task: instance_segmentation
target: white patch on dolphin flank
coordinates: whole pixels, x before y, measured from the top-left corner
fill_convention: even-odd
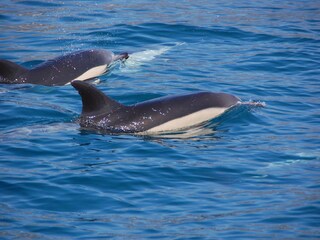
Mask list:
[[[108,65],[102,65],[90,69],[81,75],[74,79],[72,80],[78,80],[82,81],[86,80],[99,76],[103,74],[107,71],[108,67]]]
[[[182,129],[186,128],[205,122],[218,116],[225,112],[225,111],[230,108],[208,108],[190,114],[176,119],[171,120],[160,125],[152,128],[144,132],[148,134],[151,133],[169,131]]]

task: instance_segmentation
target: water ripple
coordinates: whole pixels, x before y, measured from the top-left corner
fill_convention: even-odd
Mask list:
[[[30,68],[51,58],[76,50],[92,48],[107,48],[117,53],[127,51],[131,56],[125,64],[116,66],[109,74],[101,76],[96,83],[104,93],[126,105],[162,96],[206,90],[235,94],[248,104],[242,104],[223,115],[205,124],[173,133],[165,133],[155,136],[127,135],[113,135],[80,129],[77,120],[81,111],[81,98],[71,86],[51,87],[28,85],[0,85],[0,190],[0,238],[7,239],[94,239],[98,238],[137,239],[159,238],[164,239],[255,239],[259,238],[286,239],[319,239],[319,162],[320,158],[319,99],[319,31],[320,15],[317,1],[262,1],[257,2],[239,1],[124,1],[110,2],[37,0],[33,1],[5,1],[0,2],[0,57]],[[263,108],[251,106],[255,102],[267,104]]]

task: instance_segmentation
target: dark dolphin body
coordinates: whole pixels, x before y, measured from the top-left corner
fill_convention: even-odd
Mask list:
[[[115,55],[111,52],[106,50],[87,50],[83,51],[79,51],[62,56],[56,58],[43,63],[30,70],[7,60],[0,60],[0,83],[15,84],[28,83],[52,86],[57,85],[64,85],[76,79],[79,80],[87,80],[98,76],[108,71],[108,67],[114,62],[118,60],[123,60],[128,58],[128,54],[124,53],[119,55]]]
[[[123,105],[116,101],[108,97],[101,91],[87,83],[79,81],[74,81],[70,84],[78,91],[81,96],[83,105],[80,120],[80,126],[89,129],[96,129],[104,132],[117,133],[140,133],[138,132],[152,133],[177,130],[192,126],[209,120],[221,114],[238,103],[240,99],[230,94],[222,93],[202,92],[184,95],[158,98],[128,106]]]

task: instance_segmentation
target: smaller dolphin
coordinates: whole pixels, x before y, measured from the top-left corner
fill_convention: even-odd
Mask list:
[[[27,83],[51,86],[62,85],[68,84],[73,80],[87,80],[101,75],[108,71],[112,63],[118,60],[124,60],[128,58],[128,54],[124,53],[116,55],[110,51],[96,49],[98,50],[89,50],[79,51],[62,56],[56,58],[43,63],[30,70],[10,61],[4,60],[0,60],[0,83],[15,84]]]
[[[71,84],[79,93],[82,99],[82,112],[80,118],[80,126],[84,128],[91,129],[112,133],[144,133],[149,134],[172,131],[183,129],[208,121],[220,115],[241,101],[240,99],[232,95],[224,93],[202,92],[158,98],[128,106],[123,105],[107,96],[101,91],[90,84],[79,81],[72,81]]]

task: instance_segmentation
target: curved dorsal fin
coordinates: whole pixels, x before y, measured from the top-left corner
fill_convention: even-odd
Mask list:
[[[19,78],[20,76],[28,71],[29,70],[13,62],[6,60],[0,60],[0,82],[5,83],[20,83],[19,80]]]
[[[79,93],[82,99],[82,115],[85,116],[93,116],[105,113],[105,114],[110,113],[122,107],[123,107],[123,105],[105,95],[104,93],[90,84],[82,81],[76,80],[75,80],[71,82],[71,84]]]

